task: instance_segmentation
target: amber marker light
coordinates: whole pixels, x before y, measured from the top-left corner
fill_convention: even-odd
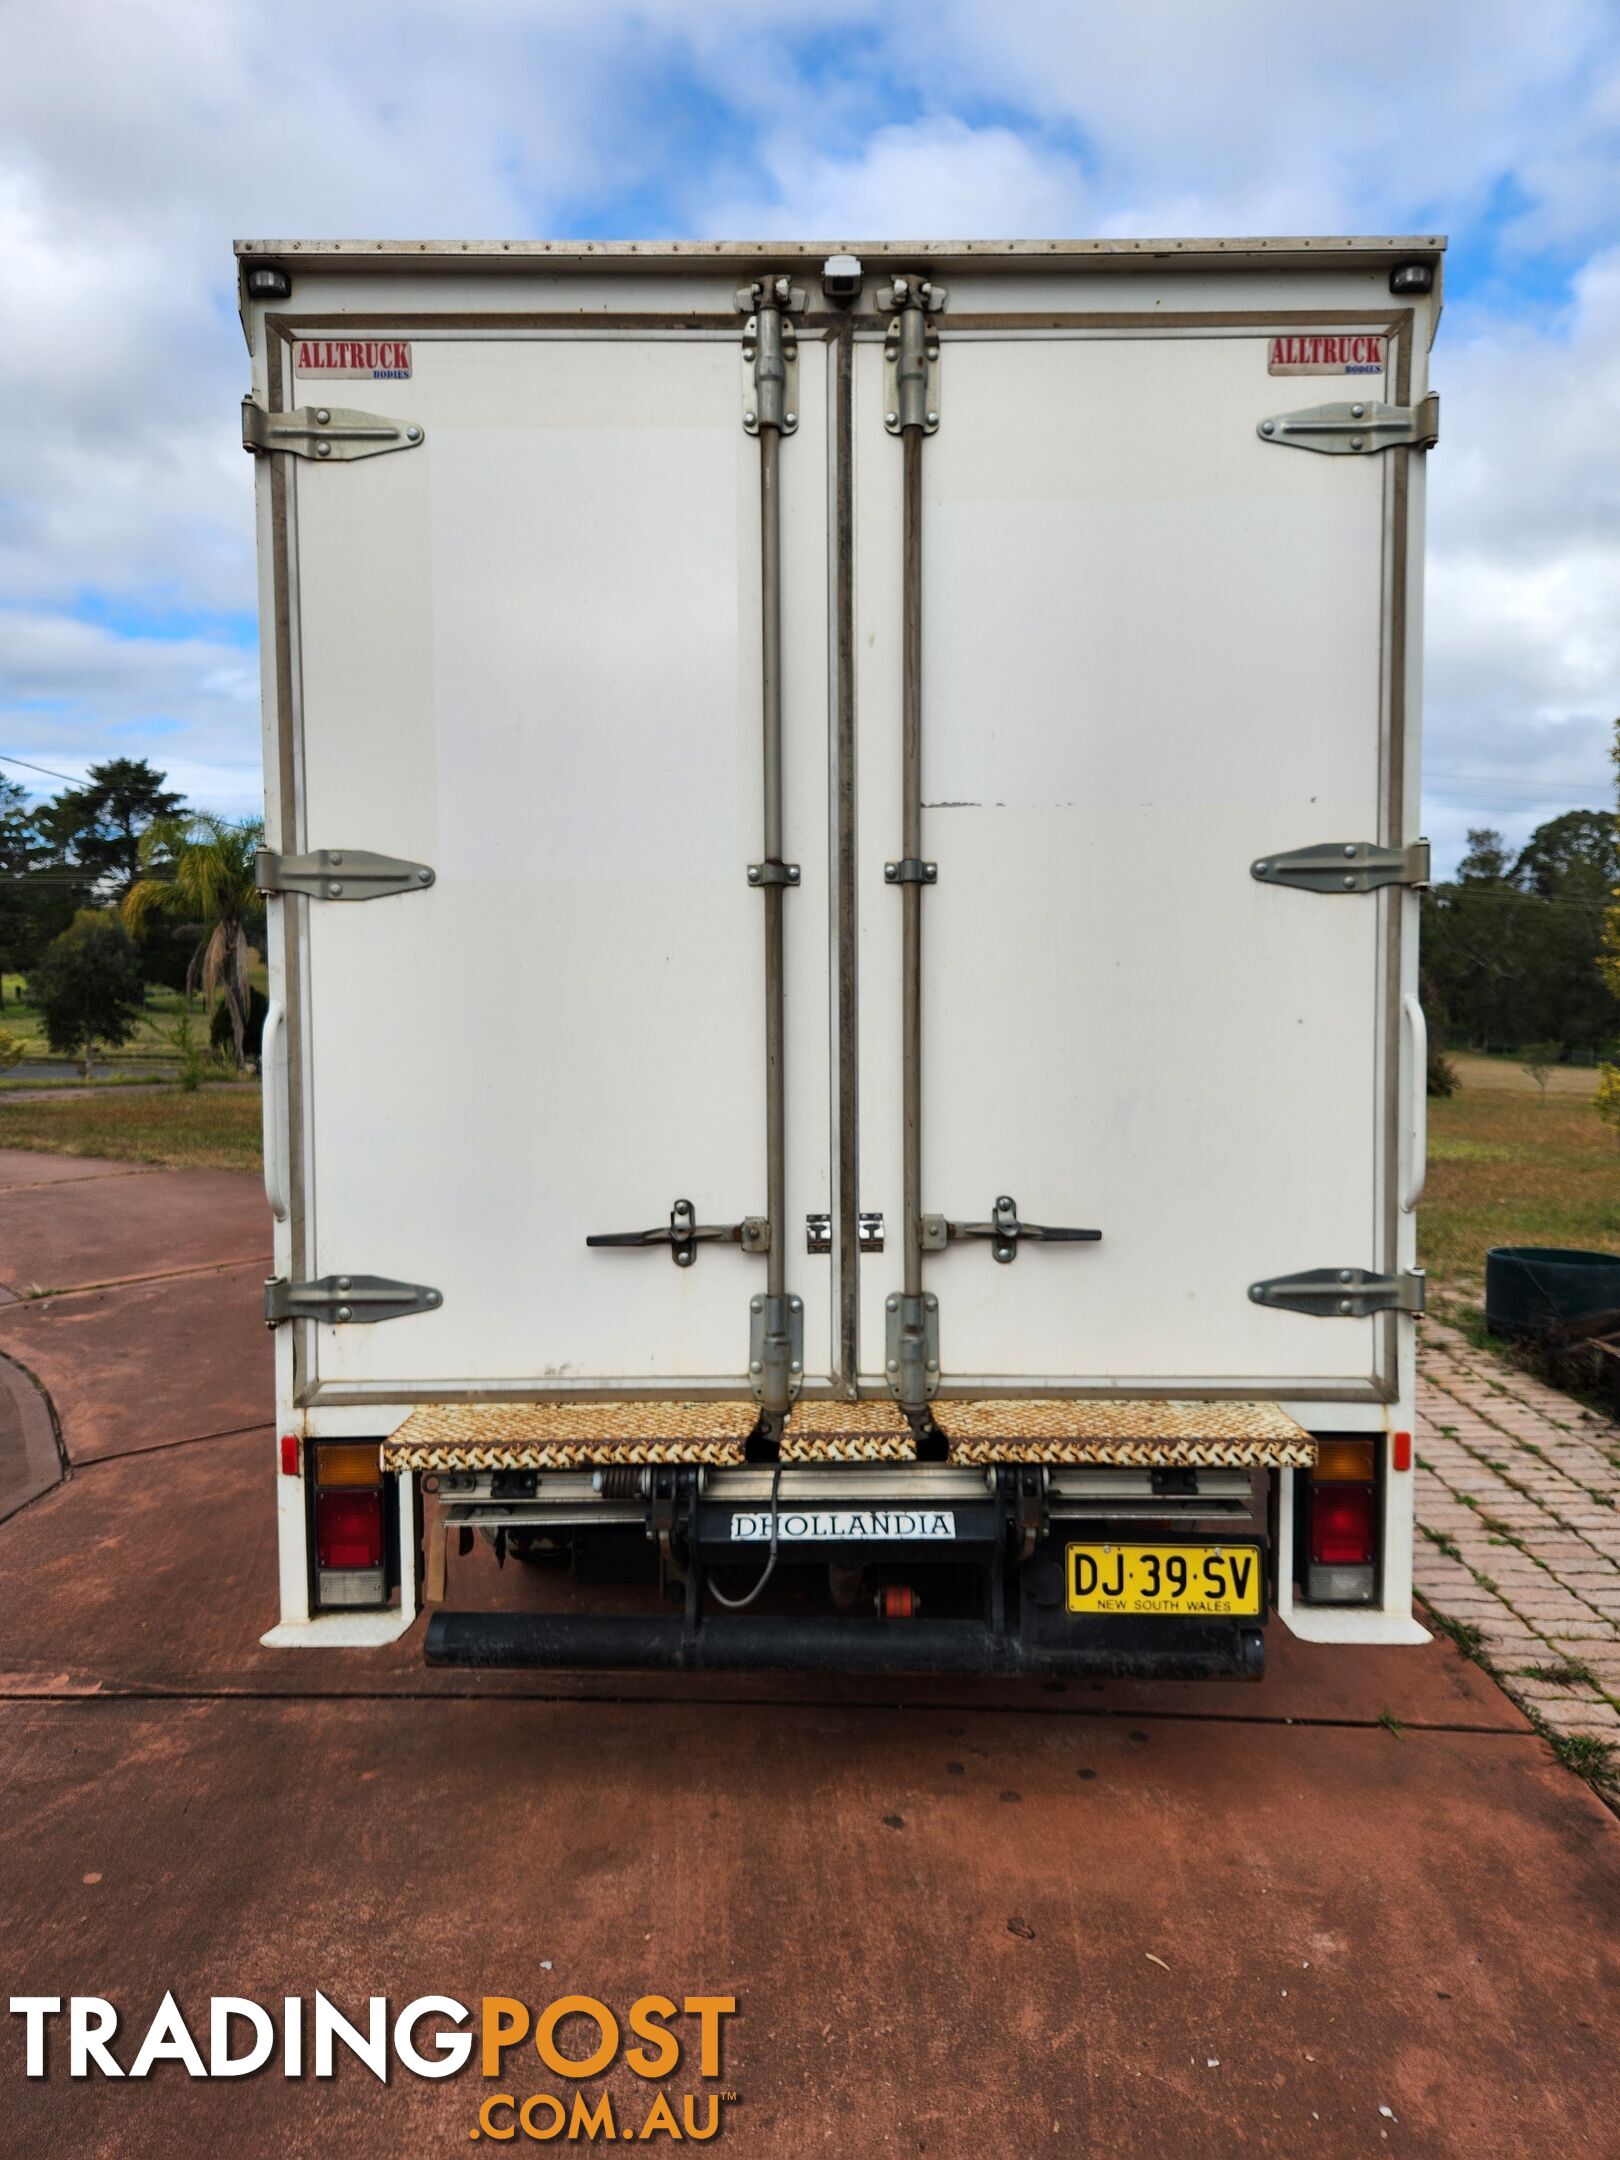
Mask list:
[[[380,1484],[379,1449],[375,1441],[355,1444],[322,1444],[317,1451],[317,1482],[320,1487],[372,1487]]]

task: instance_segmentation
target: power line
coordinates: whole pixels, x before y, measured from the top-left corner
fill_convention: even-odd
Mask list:
[[[0,753],[0,764],[12,764],[64,781],[73,786],[83,785],[83,776],[71,776],[48,767],[4,753]]]

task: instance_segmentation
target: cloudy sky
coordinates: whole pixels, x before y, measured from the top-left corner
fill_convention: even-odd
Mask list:
[[[1447,309],[1433,371],[1445,402],[1445,439],[1432,461],[1426,823],[1448,866],[1470,824],[1495,823],[1516,839],[1557,810],[1608,800],[1607,730],[1620,705],[1620,3],[1610,0],[1174,0],[642,0],[0,0],[0,754],[75,775],[97,756],[148,755],[197,802],[242,814],[259,796],[249,465],[235,439],[246,361],[234,313],[234,236],[795,237],[1448,233]],[[0,769],[46,792],[56,784],[14,762]]]

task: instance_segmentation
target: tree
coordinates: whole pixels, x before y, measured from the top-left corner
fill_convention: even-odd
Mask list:
[[[268,1000],[255,984],[250,990],[243,1047],[246,1060],[256,1062],[261,1057],[263,1028],[268,1012]],[[232,1038],[231,1016],[227,1005],[222,1001],[215,1011],[209,1027],[210,1049],[221,1057]]]
[[[1537,828],[1516,862],[1513,875],[1522,888],[1545,898],[1564,898],[1582,895],[1607,900],[1620,880],[1620,821],[1609,811],[1571,810]]]
[[[1444,1043],[1450,1024],[1450,1017],[1430,976],[1425,972],[1420,974],[1419,993],[1421,1006],[1427,1020],[1426,1093],[1429,1097],[1445,1098],[1457,1093],[1460,1083],[1456,1068],[1446,1053]]]
[[[1620,1067],[1605,1063],[1600,1069],[1598,1086],[1593,1099],[1593,1106],[1599,1118],[1613,1130],[1620,1143]]]
[[[1424,967],[1457,1031],[1470,1043],[1486,1048],[1558,1041],[1570,1051],[1594,1052],[1620,1034],[1620,970],[1611,990],[1596,969],[1605,906],[1620,876],[1614,818],[1607,812],[1575,810],[1542,824],[1516,858],[1493,829],[1474,829],[1455,879],[1436,887],[1426,902],[1423,931]]]
[[[222,993],[228,1010],[237,1071],[245,1069],[252,948],[248,933],[263,917],[263,901],[256,887],[256,859],[263,828],[256,820],[236,825],[206,813],[155,818],[139,841],[140,876],[124,898],[122,913],[126,927],[137,934],[160,913],[202,926],[186,979],[187,997],[199,980],[206,1000]]]
[[[1620,999],[1620,877],[1610,881],[1608,896],[1611,903],[1605,911],[1598,959],[1598,968],[1607,988]],[[1617,776],[1617,799],[1620,799],[1620,717],[1614,723],[1611,757]],[[1620,816],[1613,821],[1616,835],[1620,839]]]
[[[68,928],[48,945],[29,976],[29,998],[42,1014],[50,1047],[60,1055],[79,1055],[85,1079],[91,1078],[96,1042],[117,1046],[132,1035],[141,1003],[142,981],[136,948],[114,913],[82,909]]]
[[[76,907],[88,897],[88,884],[53,874],[46,867],[50,854],[38,830],[38,812],[18,783],[0,774],[0,969],[21,971],[31,967],[48,942],[68,927]]]
[[[111,899],[121,899],[141,874],[140,837],[155,821],[174,818],[183,811],[182,796],[162,786],[166,776],[144,761],[119,758],[90,766],[85,782],[65,790],[40,812],[40,827],[57,859],[88,871]]]
[[[1472,828],[1468,832],[1469,848],[1458,865],[1458,882],[1485,887],[1507,885],[1512,879],[1512,859],[1506,851],[1500,832],[1489,828]]]
[[[1553,1067],[1560,1062],[1563,1052],[1563,1045],[1555,1040],[1527,1045],[1522,1053],[1520,1069],[1532,1078],[1538,1089],[1539,1104],[1544,1108],[1548,1085]]]
[[[1610,884],[1610,904],[1604,915],[1601,942],[1597,960],[1598,971],[1609,991],[1620,998],[1620,878]],[[1610,1126],[1620,1141],[1620,1066],[1607,1062],[1601,1066],[1593,1106],[1600,1119]],[[1617,772],[1617,790],[1620,790],[1620,719],[1615,720],[1610,753]],[[1614,838],[1620,842],[1620,816],[1613,821]]]

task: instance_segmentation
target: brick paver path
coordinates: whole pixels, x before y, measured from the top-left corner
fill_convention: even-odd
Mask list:
[[[1509,1692],[1554,1731],[1620,1741],[1620,1428],[1561,1393],[1471,1347],[1460,1333],[1430,1318],[1423,1324],[1419,1386],[1416,1586],[1436,1614],[1478,1628],[1486,1656]]]

